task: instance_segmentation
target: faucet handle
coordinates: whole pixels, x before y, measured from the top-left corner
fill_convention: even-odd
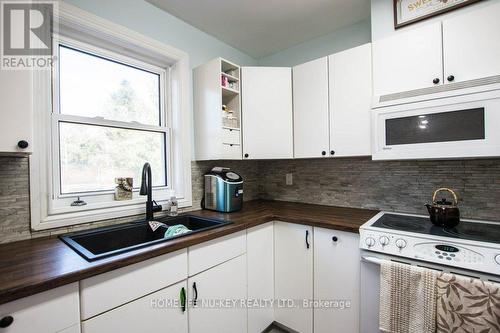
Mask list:
[[[160,206],[154,199],[153,201],[153,212],[158,212],[162,211],[163,208],[161,204]]]

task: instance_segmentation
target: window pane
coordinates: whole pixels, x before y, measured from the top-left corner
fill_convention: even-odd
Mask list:
[[[159,105],[160,95],[160,76],[156,74],[72,49],[64,46],[59,46],[60,72],[60,113],[65,114],[88,117],[101,117],[112,120],[126,121],[130,122],[134,121],[145,124],[160,125],[160,109]]]
[[[163,133],[124,129],[82,124],[78,124],[61,122],[60,124],[61,194],[106,190],[115,189],[114,179],[118,177],[133,177],[135,189],[140,187],[142,168],[145,162],[150,162],[152,169],[153,186],[166,186],[165,147],[165,134]]]

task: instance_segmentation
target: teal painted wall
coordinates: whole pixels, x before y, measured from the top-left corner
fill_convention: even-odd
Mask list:
[[[66,2],[101,17],[109,20],[164,43],[179,49],[188,53],[190,57],[190,63],[192,68],[204,63],[216,57],[220,56],[240,65],[257,65],[257,60],[202,31],[175,17],[143,0],[63,0]]]
[[[354,47],[367,43],[371,41],[371,24],[369,18],[367,20],[342,28],[331,33],[302,43],[269,56],[259,59],[259,65],[264,66],[293,66]]]

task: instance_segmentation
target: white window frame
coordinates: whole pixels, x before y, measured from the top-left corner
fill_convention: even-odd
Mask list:
[[[62,122],[95,125],[135,130],[145,130],[151,132],[163,133],[166,139],[165,156],[166,167],[165,174],[167,182],[166,186],[153,188],[156,201],[167,201],[171,195],[169,184],[171,175],[170,158],[170,142],[167,115],[171,113],[168,97],[169,86],[167,73],[170,67],[162,68],[119,54],[65,37],[55,35],[53,40],[54,50],[58,50],[60,45],[65,46],[122,64],[131,66],[158,74],[160,78],[160,103],[160,125],[149,125],[96,118],[91,118],[62,114],[59,103],[59,66],[53,66],[53,97],[52,128],[52,174],[53,184],[51,205],[49,207],[49,214],[58,214],[74,211],[70,204],[74,201],[76,197],[80,197],[88,203],[87,209],[98,207],[130,205],[141,201],[137,194],[138,190],[134,190],[134,197],[132,201],[114,201],[114,190],[89,192],[85,192],[77,194],[60,194],[61,185],[60,160],[60,144],[59,123]],[[135,179],[134,187],[138,187],[140,179]]]
[[[167,185],[154,189],[153,198],[160,204],[164,204],[173,194],[178,198],[180,207],[192,206],[191,174],[190,78],[189,62],[187,54],[123,27],[110,22],[70,5],[61,2],[58,16],[59,30],[54,36],[54,52],[58,52],[59,43],[64,45],[122,63],[160,74],[160,87],[161,125],[155,126],[102,119],[91,119],[83,117],[60,114],[58,107],[58,91],[58,64],[54,64],[54,71],[37,71],[32,74],[33,85],[34,137],[34,153],[30,157],[31,217],[32,230],[41,230],[139,214],[145,211],[145,198],[138,195],[138,191],[134,191],[132,200],[124,201],[113,201],[114,191],[101,191],[93,193],[83,193],[79,196],[87,202],[86,206],[75,207],[70,205],[76,198],[77,194],[61,194],[59,180],[59,139],[58,122],[63,121],[102,125],[130,129],[140,129],[164,133],[166,140],[166,169]],[[139,185],[136,179],[134,186]]]

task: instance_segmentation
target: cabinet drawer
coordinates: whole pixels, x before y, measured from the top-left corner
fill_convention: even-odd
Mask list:
[[[200,272],[236,257],[246,252],[246,230],[240,232],[216,239],[212,240],[208,242],[190,247],[188,256],[189,258],[189,276],[192,276]]]
[[[96,276],[80,281],[81,303],[81,310],[82,320],[84,320],[148,294],[166,287],[187,278],[187,251],[186,249],[167,254]]]
[[[241,146],[237,145],[223,144],[222,147],[222,155],[221,153],[222,159],[230,160],[233,160],[242,159],[242,153]]]
[[[9,316],[13,317],[14,321],[8,328],[0,330],[1,332],[16,333],[49,333],[58,332],[69,328],[76,325],[74,332],[78,332],[79,314],[78,283],[73,283],[61,287],[37,294],[8,303],[0,305],[0,319]]]
[[[171,332],[188,333],[187,308],[182,310],[180,298],[181,290],[187,291],[186,280],[182,282],[161,290],[105,313],[82,322],[82,333],[96,333],[109,332],[132,333],[140,332],[144,333]]]
[[[228,129],[223,129],[222,136],[222,142],[225,144],[235,144],[239,145],[240,143],[240,131],[236,130]]]

